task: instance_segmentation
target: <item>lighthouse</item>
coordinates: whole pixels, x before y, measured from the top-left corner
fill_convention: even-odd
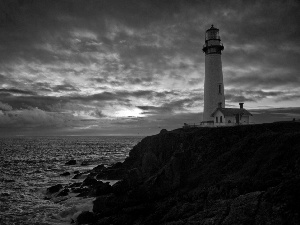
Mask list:
[[[212,117],[212,113],[218,108],[225,108],[225,104],[224,89],[222,68],[221,53],[224,48],[219,35],[219,30],[212,25],[211,28],[206,31],[205,36],[205,43],[202,50],[205,54],[205,71],[204,94],[204,105],[203,118],[203,122],[210,122],[214,120],[214,117]]]

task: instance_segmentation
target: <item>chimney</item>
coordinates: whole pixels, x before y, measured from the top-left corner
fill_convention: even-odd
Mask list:
[[[243,104],[245,103],[239,103],[240,107],[240,109],[243,109]]]
[[[222,108],[222,102],[219,102],[218,104],[218,108]]]

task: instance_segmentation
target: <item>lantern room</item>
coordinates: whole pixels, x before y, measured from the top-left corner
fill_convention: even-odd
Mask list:
[[[211,28],[206,31],[206,35],[205,39],[206,41],[211,40],[220,40],[219,31],[219,29],[215,28],[212,24]]]
[[[205,36],[205,43],[203,46],[203,53],[204,51],[206,55],[209,54],[221,54],[221,51],[224,50],[224,47],[222,43],[221,42],[219,34],[219,29],[215,28],[212,24],[211,27],[211,28],[206,31]]]

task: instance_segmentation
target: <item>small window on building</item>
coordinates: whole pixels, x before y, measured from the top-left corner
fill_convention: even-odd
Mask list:
[[[216,123],[218,123],[218,117],[216,117]]]
[[[220,123],[222,123],[222,116],[220,116]]]
[[[221,89],[221,84],[218,85],[218,90],[219,94],[222,94]]]
[[[231,123],[231,120],[228,120],[228,123]]]

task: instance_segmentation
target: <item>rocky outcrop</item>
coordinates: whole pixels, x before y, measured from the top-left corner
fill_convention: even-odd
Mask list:
[[[69,160],[69,161],[64,164],[66,165],[76,165],[77,161],[76,163],[76,160],[72,159],[73,160]]]
[[[268,124],[249,126],[214,128],[202,128],[180,129],[172,131],[164,131],[157,135],[145,138],[131,150],[129,156],[117,170],[127,171],[122,175],[122,180],[112,187],[112,193],[97,198],[94,203],[94,212],[97,217],[99,224],[123,224],[125,220],[129,224],[218,224],[222,225],[235,224],[287,224],[285,223],[296,224],[300,222],[298,213],[300,201],[292,201],[299,198],[299,182],[300,154],[298,150],[300,146],[300,123],[290,124]],[[102,169],[101,173],[109,173],[106,169]]]
[[[82,196],[92,196],[96,197],[93,208],[94,224],[144,224],[166,224],[170,225],[189,224],[212,225],[247,224],[252,225],[275,224],[300,224],[299,212],[300,208],[300,123],[280,123],[276,124],[267,124],[231,127],[213,128],[191,128],[169,131],[165,130],[156,135],[145,138],[131,150],[129,156],[123,163],[119,163],[107,168],[101,165],[93,169],[80,186],[64,187],[78,192]],[[98,179],[113,178],[122,180],[111,187]]]

